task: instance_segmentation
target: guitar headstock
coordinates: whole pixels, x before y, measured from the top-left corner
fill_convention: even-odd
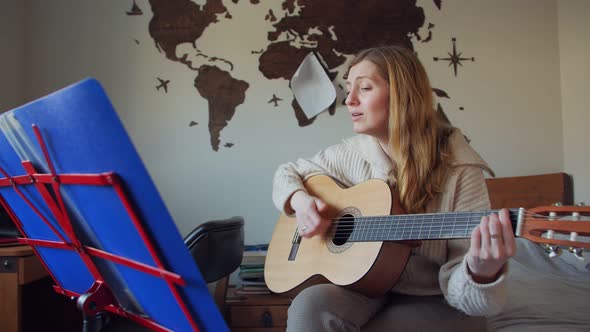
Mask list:
[[[525,210],[519,223],[517,235],[544,246],[550,257],[556,256],[561,253],[561,248],[564,248],[577,257],[583,260],[583,248],[590,248],[590,206],[584,206],[582,202],[581,204],[574,206],[562,206],[558,204],[530,209]]]

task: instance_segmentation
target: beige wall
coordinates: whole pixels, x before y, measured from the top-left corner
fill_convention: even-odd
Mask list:
[[[444,1],[442,12],[437,10],[432,1],[421,1],[427,11],[427,19],[435,23],[434,40],[430,43],[418,43],[418,50],[431,78],[433,86],[445,89],[452,99],[440,99],[453,123],[460,127],[472,140],[472,144],[488,162],[499,176],[518,176],[561,171],[563,166],[560,102],[559,63],[556,6],[554,0],[496,1],[479,0],[469,1]],[[432,61],[432,56],[446,56],[446,52],[451,50],[451,37],[457,38],[457,49],[465,57],[474,57],[476,62],[464,61],[457,77],[450,75],[451,69],[443,63]],[[554,157],[546,159],[547,151],[553,151]],[[458,110],[462,106],[464,111]]]
[[[129,17],[124,14],[130,8],[130,1],[26,0],[24,12],[24,101],[31,100],[88,76],[96,77],[103,84],[182,233],[207,220],[242,215],[246,220],[246,239],[247,243],[268,242],[278,214],[270,201],[272,175],[278,164],[310,154],[351,134],[348,113],[340,107],[335,116],[321,115],[311,127],[299,128],[287,101],[277,108],[267,103],[273,93],[287,100],[291,96],[286,80],[267,81],[258,71],[257,55],[251,55],[250,50],[264,47],[268,26],[264,25],[264,15],[269,8],[280,13],[280,1],[268,0],[255,7],[246,1],[226,2],[234,17],[231,21],[221,18],[219,23],[208,28],[197,46],[203,51],[228,58],[235,66],[234,76],[251,83],[245,102],[222,133],[222,142],[235,142],[235,147],[212,151],[209,143],[207,103],[194,89],[193,82],[197,74],[180,64],[168,60],[156,49],[147,29],[151,14],[147,1],[137,1],[144,11],[144,16]],[[565,28],[563,22],[570,15],[581,18],[580,7],[558,6],[555,0],[491,1],[456,0],[443,2],[443,11],[438,11],[432,1],[417,1],[425,9],[427,21],[436,25],[431,43],[415,42],[415,46],[428,71],[434,86],[446,91],[452,98],[440,100],[448,116],[472,139],[472,143],[501,177],[556,172],[571,169],[577,181],[584,181],[584,169],[572,167],[587,149],[581,143],[568,145],[564,155],[564,140],[579,140],[580,130],[569,131],[568,119],[579,117],[581,97],[561,101],[560,85],[584,83],[582,77],[560,74],[560,59],[573,54],[583,38],[571,39],[572,46],[565,47],[560,39]],[[457,37],[457,48],[466,56],[475,57],[475,63],[466,61],[455,78],[446,63],[434,62],[431,57],[445,55],[451,48],[451,37]],[[156,76],[171,79],[169,94],[156,91]],[[583,35],[584,25],[568,27],[570,34]],[[0,10],[13,10],[13,2],[3,1]],[[190,120],[199,122],[199,126],[189,127]],[[178,52],[187,51],[185,44]]]
[[[589,40],[590,28],[590,2],[585,0],[558,1],[559,41],[561,80],[561,104],[563,121],[564,145],[564,170],[574,176],[575,201],[590,204],[590,135],[589,131],[590,117],[590,107],[587,99],[590,94],[590,44]]]
[[[23,10],[25,2],[13,0],[0,0],[0,113],[11,109],[23,103],[23,89],[24,77],[23,72],[24,66],[23,58],[24,50],[24,29],[23,20],[24,14]]]

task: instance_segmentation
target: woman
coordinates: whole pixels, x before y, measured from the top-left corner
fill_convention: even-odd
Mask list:
[[[276,206],[286,214],[295,214],[300,234],[305,238],[323,235],[332,221],[322,214],[327,205],[318,198],[308,195],[302,183],[307,177],[319,173],[327,174],[344,186],[350,187],[372,178],[384,179],[395,190],[406,213],[419,213],[487,210],[490,206],[483,170],[491,173],[489,167],[467,143],[462,133],[441,119],[434,109],[432,91],[426,72],[413,51],[397,46],[366,49],[360,52],[351,63],[347,78],[347,92],[346,104],[352,119],[353,131],[359,135],[346,139],[340,144],[329,147],[311,158],[281,165],[275,175],[273,187],[273,200]],[[392,290],[400,296],[444,296],[449,305],[469,315],[480,316],[490,315],[499,311],[505,296],[506,261],[515,254],[515,242],[507,210],[502,210],[499,215],[493,214],[482,218],[481,222],[472,232],[470,239],[425,241],[422,245],[414,249],[404,272]],[[369,298],[344,288],[328,284],[309,287],[296,297],[289,310],[288,330],[324,331],[343,330],[358,330],[386,303],[385,298]]]

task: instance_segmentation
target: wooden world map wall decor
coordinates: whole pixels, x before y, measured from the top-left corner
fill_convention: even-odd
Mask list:
[[[130,18],[142,15],[148,6],[152,14],[147,29],[156,49],[168,60],[181,64],[187,69],[195,72],[194,88],[198,94],[208,102],[208,126],[211,148],[216,152],[220,147],[232,147],[234,143],[222,142],[221,131],[230,124],[238,106],[244,103],[251,85],[260,81],[259,76],[247,76],[252,70],[234,70],[234,64],[241,63],[236,60],[251,56],[258,64],[258,72],[267,80],[283,79],[276,83],[287,84],[305,57],[312,51],[316,54],[332,81],[343,75],[342,71],[347,58],[362,49],[378,45],[401,45],[414,50],[413,41],[425,43],[433,39],[434,24],[427,22],[423,8],[416,5],[416,0],[269,0],[264,2],[252,0],[202,0],[198,2],[190,0],[132,0],[131,9],[125,12]],[[241,14],[246,6],[263,11],[260,22],[249,22],[248,26],[241,27],[246,32],[266,36],[267,43],[262,49],[258,46],[254,49],[232,49],[226,44],[214,49],[202,49],[200,39],[207,30],[213,27],[222,27]],[[271,107],[290,107],[298,125],[302,127],[311,125],[316,117],[308,119],[293,96],[282,96],[276,91],[269,91],[263,102]],[[154,75],[158,79],[155,89],[166,94],[174,82],[162,75]],[[449,58],[436,58],[435,61],[442,60],[450,61],[456,67],[466,60],[456,50],[453,43],[453,54],[449,53]],[[328,115],[334,115],[338,100],[328,110]],[[441,10],[441,0],[433,0],[437,10]],[[420,28],[426,28],[427,34],[423,39],[419,32]],[[448,97],[442,90],[437,89],[442,96]],[[188,126],[196,126],[197,122],[193,121]]]

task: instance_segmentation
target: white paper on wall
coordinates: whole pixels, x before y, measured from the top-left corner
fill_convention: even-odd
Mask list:
[[[290,86],[294,94],[295,98],[301,107],[308,119],[313,117],[325,110],[336,100],[336,91],[332,82],[314,53],[310,52],[304,59],[291,79]]]

